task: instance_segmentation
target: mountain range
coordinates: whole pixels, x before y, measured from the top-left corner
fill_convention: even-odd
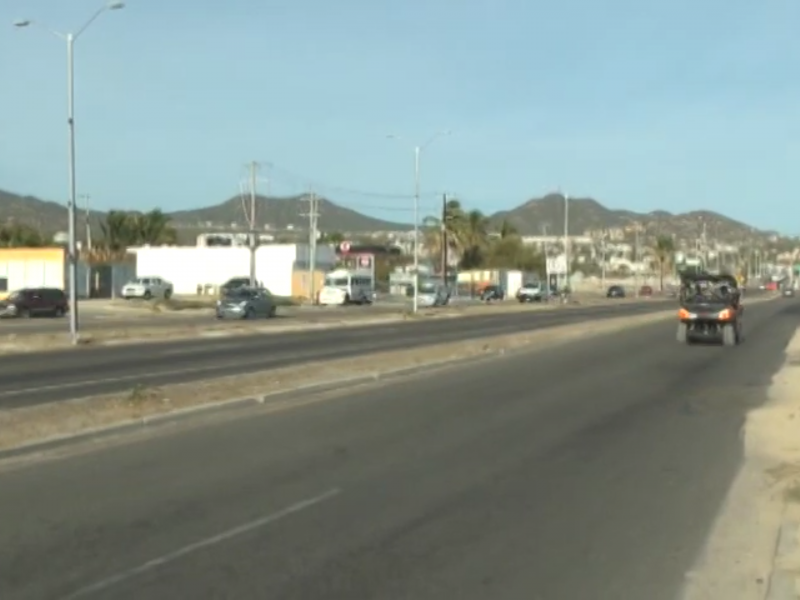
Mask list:
[[[748,225],[711,211],[696,211],[678,214],[661,211],[646,213],[611,209],[590,198],[569,199],[569,229],[571,235],[595,234],[606,230],[631,231],[635,226],[652,233],[675,235],[683,239],[692,239],[701,234],[704,226],[709,237],[732,242],[758,237],[774,236],[774,232],[756,230]],[[561,195],[550,194],[543,197],[532,199],[513,209],[488,215],[490,226],[499,228],[505,221],[523,235],[563,234],[565,201]],[[33,226],[49,235],[66,230],[67,208],[62,204],[0,190],[0,223],[17,222]],[[245,203],[237,196],[213,206],[167,213],[173,224],[187,240],[201,231],[247,230]],[[318,201],[320,231],[332,232],[361,233],[380,231],[406,231],[412,228],[410,224],[396,223],[371,217],[323,198]],[[268,224],[274,230],[307,228],[309,204],[307,195],[283,198],[256,197],[256,218],[260,228]],[[89,222],[94,228],[104,219],[106,212],[88,211]]]

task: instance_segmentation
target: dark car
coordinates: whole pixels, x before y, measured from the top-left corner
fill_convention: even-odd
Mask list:
[[[229,293],[237,289],[250,287],[250,277],[234,277],[225,282],[220,288],[220,296],[224,296]],[[260,282],[256,282],[256,287],[261,287]]]
[[[63,290],[56,288],[24,288],[11,293],[6,299],[0,302],[0,316],[7,318],[19,317],[24,318],[45,316],[54,317],[62,317],[68,312],[69,308],[68,300]]]
[[[216,317],[220,319],[229,318],[238,319],[271,318],[276,316],[276,304],[270,292],[262,288],[249,288],[241,287],[230,291],[218,300],[216,310]]]
[[[481,292],[480,297],[480,301],[488,302],[494,300],[503,300],[505,297],[505,290],[501,287],[503,286],[495,285],[486,286]]]
[[[606,295],[607,298],[623,298],[627,296],[623,287],[618,285],[613,285],[608,288]]]

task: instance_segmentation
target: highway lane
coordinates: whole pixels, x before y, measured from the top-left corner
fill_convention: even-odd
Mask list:
[[[673,339],[674,323],[663,322],[548,350],[508,356],[399,382],[353,389],[343,396],[272,413],[256,408],[236,418],[159,433],[65,458],[0,472],[0,586],[4,600],[142,600],[271,598],[283,600],[439,600],[443,598],[523,600],[673,600],[677,598],[740,463],[742,414],[762,401],[771,376],[783,362],[782,350],[800,323],[800,303],[774,301],[751,309],[746,343],[735,349],[678,346]]]
[[[654,302],[637,304],[619,304],[576,308],[492,314],[489,307],[486,315],[459,318],[423,319],[416,323],[401,322],[296,332],[220,338],[216,337],[154,344],[90,347],[29,355],[6,355],[0,362],[0,408],[9,409],[95,394],[127,390],[138,384],[159,385],[191,381],[203,378],[259,371],[317,361],[350,357],[362,359],[372,353],[418,347],[422,353],[426,345],[475,339],[627,314],[643,314],[667,308],[671,303]]]
[[[119,329],[146,329],[174,327],[195,327],[216,322],[211,311],[182,311],[174,313],[151,313],[131,309],[129,310],[87,310],[80,313],[80,328],[85,333],[89,333]],[[298,321],[322,321],[346,318],[374,317],[383,314],[399,312],[399,307],[390,305],[312,308],[308,307],[279,307],[276,321],[283,322],[287,320]],[[68,333],[69,327],[68,319],[40,318],[31,319],[0,319],[0,335],[7,334],[23,335]]]

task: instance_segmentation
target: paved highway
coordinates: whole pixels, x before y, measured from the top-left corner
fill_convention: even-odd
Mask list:
[[[346,396],[277,412],[254,409],[237,418],[160,433],[78,455],[0,472],[0,589],[4,600],[278,599],[283,600],[488,600],[675,600],[699,552],[741,459],[740,429],[744,411],[762,401],[771,376],[783,360],[782,350],[800,323],[800,304],[788,300],[751,307],[746,344],[734,349],[678,346],[673,340],[674,323],[663,322],[540,352],[514,355],[386,385],[349,390]]]
[[[198,311],[194,310],[171,313],[149,313],[143,310],[94,310],[80,312],[80,326],[82,331],[86,333],[117,329],[150,329],[164,327],[194,327],[216,322],[211,311]],[[367,317],[400,311],[397,306],[387,305],[375,305],[367,307],[327,307],[321,308],[299,307],[280,307],[277,321],[284,323],[288,320],[299,321],[321,321],[333,319]],[[0,334],[14,334],[18,335],[68,332],[68,319],[36,318],[32,319],[0,319]]]
[[[235,337],[218,337],[145,344],[80,348],[33,354],[6,355],[0,362],[0,408],[13,408],[89,395],[130,389],[137,384],[162,385],[218,376],[258,371],[333,358],[363,357],[375,352],[419,347],[422,353],[425,345],[473,339],[627,314],[643,314],[667,308],[671,303],[653,302],[637,304],[615,304],[589,307],[492,314],[489,306],[485,316],[431,319],[413,323],[395,323]]]

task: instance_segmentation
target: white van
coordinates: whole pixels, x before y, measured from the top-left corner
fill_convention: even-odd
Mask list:
[[[368,304],[373,301],[375,288],[373,276],[371,271],[338,269],[327,274],[325,278],[324,285],[319,294],[319,305],[344,305],[352,303],[361,304]]]

